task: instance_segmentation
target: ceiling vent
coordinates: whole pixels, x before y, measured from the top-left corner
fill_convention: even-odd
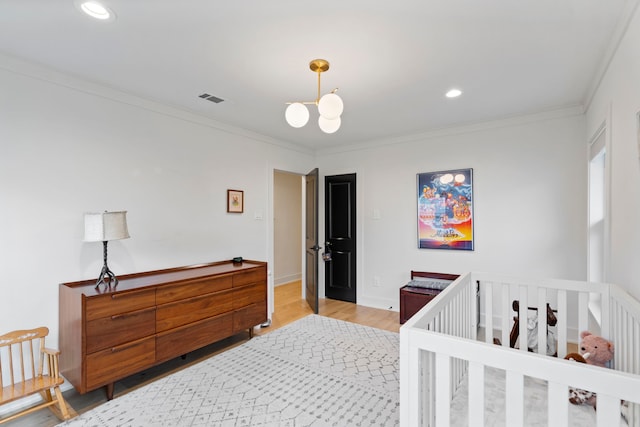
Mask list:
[[[215,96],[211,95],[207,93],[202,93],[204,94],[199,95],[199,99],[200,98],[216,103],[220,103],[224,101],[224,100]]]

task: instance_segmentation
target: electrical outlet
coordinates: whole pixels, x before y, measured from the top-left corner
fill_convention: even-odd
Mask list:
[[[373,279],[373,287],[380,287],[380,278],[378,276],[374,276]]]

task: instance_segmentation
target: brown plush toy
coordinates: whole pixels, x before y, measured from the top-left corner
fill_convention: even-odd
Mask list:
[[[586,361],[583,356],[579,353],[569,353],[563,358],[566,360],[570,360],[575,361],[581,363],[586,363]]]

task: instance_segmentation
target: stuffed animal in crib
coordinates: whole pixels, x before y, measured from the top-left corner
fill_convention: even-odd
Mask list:
[[[579,353],[569,353],[564,359],[571,360],[602,367],[606,367],[607,362],[613,359],[614,351],[614,347],[613,343],[599,336],[594,335],[588,331],[584,331],[580,333],[581,339]],[[569,387],[569,401],[573,404],[580,405],[585,404],[590,405],[596,408],[596,400],[597,396],[595,392]]]
[[[607,362],[613,359],[614,353],[614,344],[610,341],[607,340],[602,337],[595,335],[588,331],[584,331],[580,333],[581,339],[579,352],[584,358],[587,364],[604,367],[607,367]]]

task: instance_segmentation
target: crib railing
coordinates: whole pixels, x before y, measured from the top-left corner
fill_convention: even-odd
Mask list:
[[[469,383],[469,419],[472,425],[484,425],[484,380],[485,366],[506,370],[506,426],[523,424],[523,376],[538,378],[548,382],[549,419],[562,426],[568,424],[568,386],[598,392],[598,426],[612,425],[611,420],[620,419],[620,399],[631,402],[628,417],[630,425],[640,425],[638,406],[640,402],[640,304],[617,286],[564,280],[515,278],[484,273],[470,273],[462,276],[407,322],[400,330],[401,422],[402,426],[449,426],[450,400],[466,375]],[[615,343],[615,359],[610,370],[562,360],[567,351],[569,335],[576,340],[578,331],[589,330],[589,296],[601,300],[602,314],[601,334]],[[547,303],[557,311],[557,358],[546,356],[547,330]],[[527,352],[527,316],[537,312],[537,354]],[[514,300],[519,300],[519,335],[521,344],[519,350],[508,348],[515,314],[511,307]],[[479,326],[484,326],[484,342],[477,341]],[[481,308],[476,305],[478,288],[482,301]],[[481,311],[481,325],[477,324],[477,310]],[[493,345],[494,337],[501,341],[501,346]]]

